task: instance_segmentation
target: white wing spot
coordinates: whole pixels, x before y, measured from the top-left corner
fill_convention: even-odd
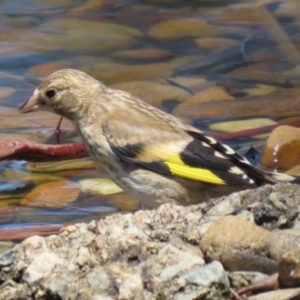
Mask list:
[[[211,146],[204,142],[202,142],[202,146],[205,147],[211,147]]]
[[[254,180],[250,179],[249,182],[250,184],[254,184],[255,183]]]
[[[245,181],[248,177],[245,173],[242,177]]]
[[[214,156],[224,159],[227,159],[227,157],[226,157],[219,152],[217,151],[215,151],[214,154]]]
[[[239,159],[239,161],[245,164],[251,165],[251,163],[249,161],[242,157],[242,159]]]
[[[206,137],[209,141],[211,145],[212,144],[213,145],[218,143],[214,138],[206,136]]]
[[[240,169],[238,167],[234,166],[235,167],[231,167],[229,170],[230,173],[237,174],[244,174],[244,172]]]
[[[227,155],[231,155],[235,154],[235,151],[231,148],[228,146],[224,144],[222,144],[223,148],[224,146],[225,152]]]

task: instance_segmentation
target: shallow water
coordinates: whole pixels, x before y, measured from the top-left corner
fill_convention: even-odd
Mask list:
[[[59,117],[46,113],[19,115],[18,109],[44,77],[56,70],[64,68],[76,68],[86,72],[110,86],[128,91],[150,103],[183,119],[210,134],[221,134],[299,120],[299,103],[300,61],[299,46],[300,6],[299,1],[156,1],[120,1],[114,0],[96,1],[47,0],[17,1],[7,0],[0,3],[0,138],[17,137],[41,143],[56,143],[54,133]],[[118,211],[130,211],[138,208],[138,202],[121,193],[115,194],[117,188],[100,173],[87,158],[70,162],[44,163],[33,163],[22,161],[4,161],[0,163],[0,224],[10,227],[24,228],[29,225],[50,223],[61,224],[86,220]],[[230,145],[244,149],[251,145],[262,145],[266,138],[265,134],[257,136],[245,135],[238,139],[225,141]],[[64,120],[62,126],[61,143],[80,141],[70,123]],[[86,179],[100,179],[100,183],[93,181],[87,187]]]

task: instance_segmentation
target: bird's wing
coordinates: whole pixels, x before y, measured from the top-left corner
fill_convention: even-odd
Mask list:
[[[122,122],[118,121],[118,118],[112,118],[102,128],[103,133],[106,137],[113,153],[120,159],[166,175],[174,175],[195,180],[221,185],[233,185],[249,187],[253,187],[261,184],[267,182],[273,183],[281,180],[286,181],[292,181],[292,177],[287,175],[283,178],[275,178],[273,174],[264,172],[251,165],[248,161],[229,147],[216,141],[216,140],[199,132],[180,128],[159,122],[156,124],[154,119],[147,120],[146,116],[141,121],[129,115],[127,119],[122,118]]]

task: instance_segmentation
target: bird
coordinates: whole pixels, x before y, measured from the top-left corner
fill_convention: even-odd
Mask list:
[[[144,208],[156,208],[165,203],[176,203],[182,205],[192,205],[214,198],[224,196],[236,191],[258,187],[265,184],[273,184],[281,182],[299,183],[297,177],[280,173],[264,171],[252,165],[248,160],[228,146],[207,135],[203,132],[174,116],[156,108],[127,92],[110,88],[84,72],[74,69],[62,69],[51,74],[40,83],[29,100],[22,105],[20,109],[21,113],[44,111],[49,111],[68,119],[73,123],[91,157],[99,168],[113,181],[128,194],[139,200]]]

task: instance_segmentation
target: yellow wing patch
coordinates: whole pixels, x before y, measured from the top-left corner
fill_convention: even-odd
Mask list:
[[[138,154],[133,160],[145,162],[162,161],[169,160],[167,159],[171,156],[172,157],[178,153],[179,153],[185,148],[189,141],[183,140],[179,140],[181,141],[173,141],[169,143],[163,142],[165,143],[155,143],[148,145],[146,145],[143,149],[142,153]]]
[[[169,168],[172,174],[175,175],[195,180],[197,180],[213,184],[226,185],[226,182],[222,179],[207,169],[194,167],[191,167],[185,164],[178,155],[174,156],[169,159],[163,161]]]

